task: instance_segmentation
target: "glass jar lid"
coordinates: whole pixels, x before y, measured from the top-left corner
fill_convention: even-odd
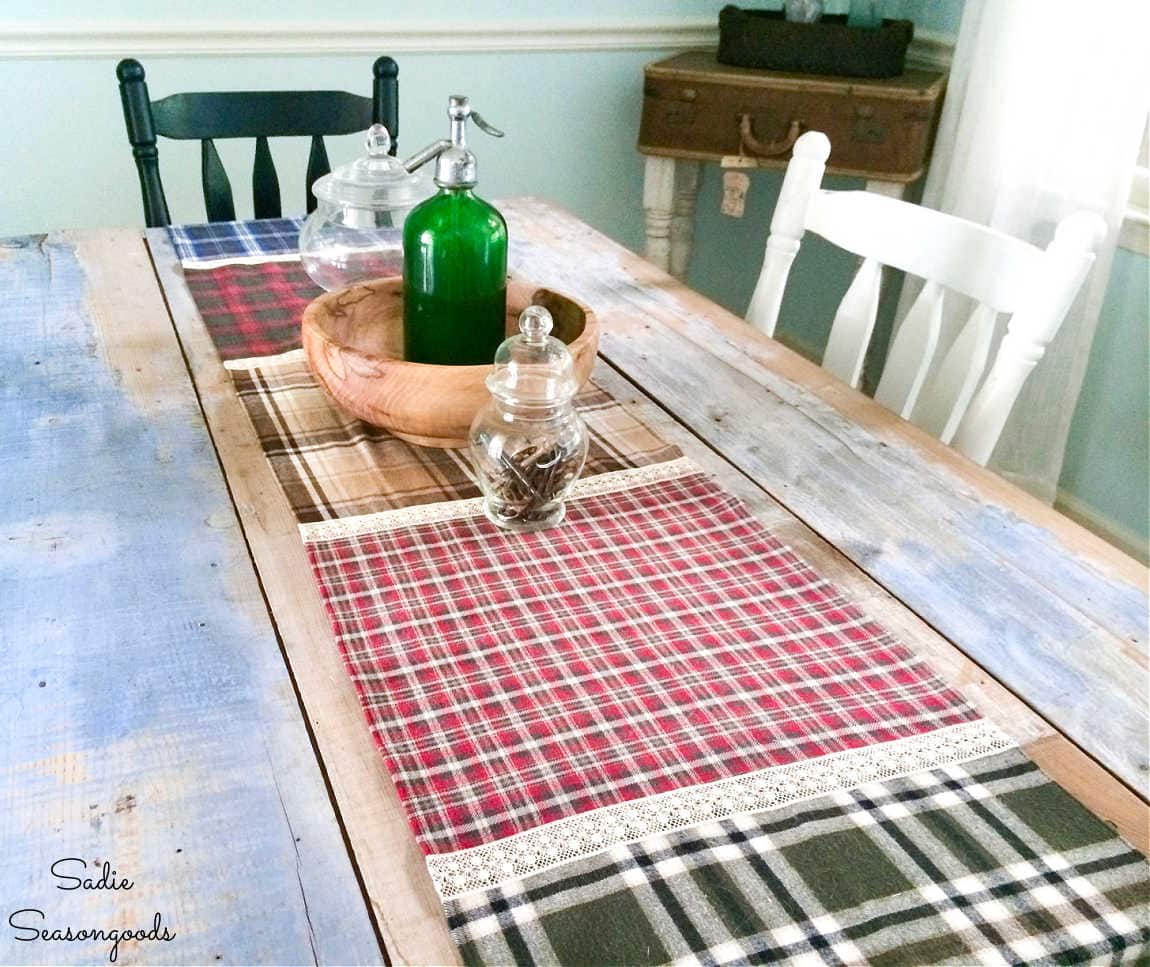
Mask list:
[[[432,190],[426,178],[408,172],[401,161],[390,155],[391,137],[384,124],[373,124],[365,137],[366,155],[340,167],[316,180],[312,189],[316,197],[335,206],[383,210],[409,208],[429,195]]]
[[[568,402],[579,389],[574,373],[574,361],[566,345],[549,334],[554,326],[550,311],[541,306],[531,305],[523,311],[519,319],[520,332],[504,341],[496,350],[493,372],[487,377],[486,384],[493,395],[507,402],[526,405],[548,405]]]

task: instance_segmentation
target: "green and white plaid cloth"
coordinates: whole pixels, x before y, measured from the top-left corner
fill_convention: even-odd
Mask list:
[[[736,964],[753,963],[915,965],[964,964],[1150,963],[1150,878],[1146,860],[1043,774],[1021,752],[1014,750],[958,766],[951,766],[629,844],[490,890],[478,891],[444,904],[455,939],[470,964]]]

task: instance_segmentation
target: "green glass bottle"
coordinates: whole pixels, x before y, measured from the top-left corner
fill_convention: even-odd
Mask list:
[[[451,123],[451,139],[435,142],[405,163],[410,171],[435,157],[437,194],[419,205],[408,215],[404,225],[404,333],[405,359],[416,362],[451,365],[489,364],[506,334],[507,228],[500,211],[475,195],[476,159],[466,144],[466,121],[472,117],[485,132],[502,136],[471,109],[467,97],[451,96],[448,113]]]

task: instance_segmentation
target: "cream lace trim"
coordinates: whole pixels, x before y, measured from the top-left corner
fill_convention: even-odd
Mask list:
[[[551,869],[644,838],[743,814],[763,811],[876,782],[899,778],[922,771],[972,760],[1014,747],[1015,743],[987,719],[979,719],[916,736],[837,753],[607,807],[560,820],[491,843],[451,853],[426,856],[427,866],[437,890],[444,900]]]
[[[224,257],[213,259],[186,258],[181,260],[181,267],[185,270],[205,270],[230,265],[252,265],[276,262],[298,262],[302,257],[297,253],[285,253]]]
[[[232,371],[241,371],[259,368],[264,369],[282,365],[295,364],[306,362],[306,356],[302,347],[277,354],[255,357],[247,357],[224,361],[223,365],[225,369]]]
[[[418,505],[375,513],[297,525],[305,544],[384,532],[400,527],[470,518],[483,514],[483,497]],[[596,475],[578,481],[568,499],[573,500],[630,489],[636,486],[678,478],[702,471],[690,458],[682,457],[674,460]]]

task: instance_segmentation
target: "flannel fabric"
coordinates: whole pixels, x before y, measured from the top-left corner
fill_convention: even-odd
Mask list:
[[[338,409],[312,377],[303,358],[283,358],[232,372],[233,380],[265,453],[298,519],[305,523],[434,502],[476,497],[479,493],[463,451],[426,448],[409,444]],[[591,475],[673,459],[680,455],[592,382],[580,394],[576,402],[588,426],[591,444],[584,474]]]
[[[302,217],[222,222],[195,225],[169,226],[169,236],[179,258],[184,262],[207,261],[219,259],[288,254],[297,251],[299,230],[303,223]]]
[[[244,358],[271,356],[299,348],[301,322],[304,308],[322,292],[306,274],[299,261],[223,265],[205,269],[187,269],[185,278],[205,324],[221,358],[226,361]]]
[[[762,813],[741,816],[621,846],[566,866],[444,903],[450,927],[467,964],[736,964],[784,962],[838,965],[1008,964],[1145,963],[1150,952],[1150,880],[1146,862],[1015,749],[962,766],[927,771]]]
[[[475,874],[489,849],[496,858],[489,889],[442,893],[455,940],[472,963],[707,964],[781,961],[835,964],[1147,962],[1147,864],[1018,753],[941,756],[913,770],[893,750],[987,725],[908,653],[758,527],[737,502],[695,477],[577,499],[560,531],[511,540],[468,511],[434,523],[397,525],[391,517],[461,507],[477,493],[460,454],[410,446],[333,408],[300,359],[281,355],[231,373],[266,454],[304,529],[363,524],[352,535],[311,541],[309,548],[351,674],[428,857],[429,868]],[[194,262],[295,252],[298,222],[280,220],[171,229],[189,284],[223,359],[238,360],[295,350],[302,307],[318,292],[295,262],[193,269]],[[661,466],[679,454],[594,385],[580,399],[594,439],[585,484]],[[601,841],[614,810],[646,809],[662,832]],[[514,860],[558,830],[564,835],[565,860],[518,876]],[[841,764],[874,750],[873,773]],[[803,774],[808,765],[830,779],[831,795]],[[731,811],[727,789],[746,794],[742,811]],[[759,778],[766,774],[771,804],[763,809]]]
[[[908,651],[765,531],[740,503],[700,473],[572,501],[562,530],[509,536],[479,515],[309,542],[308,553],[361,702],[426,853],[458,851],[593,809],[971,721],[978,716]]]

